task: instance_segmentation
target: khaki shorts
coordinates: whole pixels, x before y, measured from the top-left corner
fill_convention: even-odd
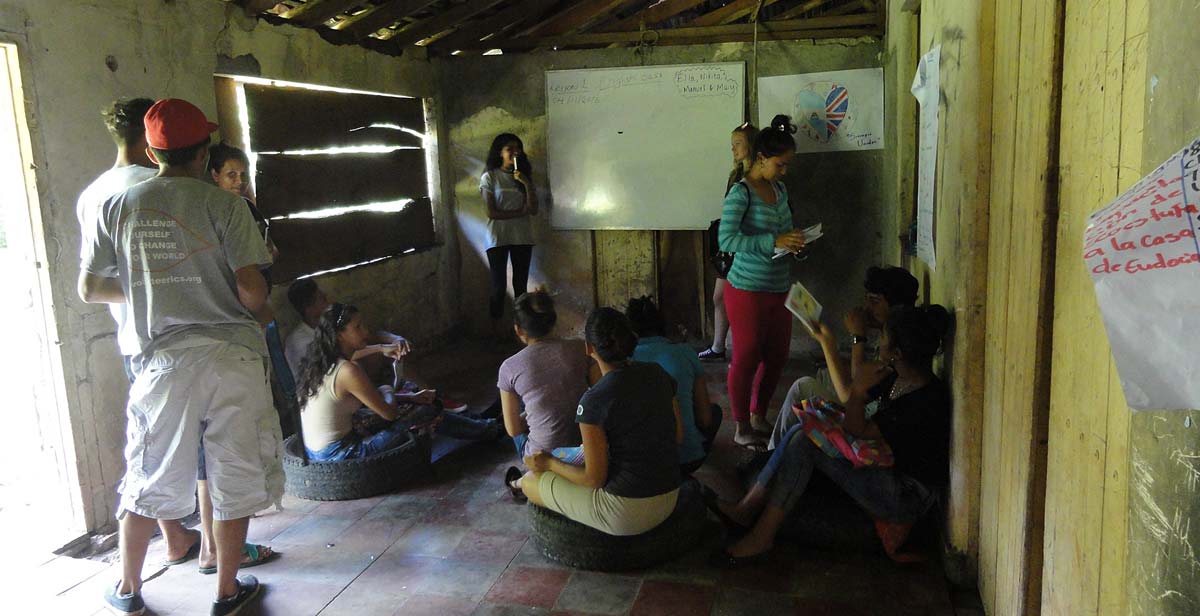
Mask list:
[[[215,520],[228,520],[246,517],[281,501],[283,481],[281,462],[282,440],[277,415],[273,407],[263,357],[248,348],[230,343],[220,342],[187,348],[158,351],[141,367],[132,386],[127,413],[126,473],[119,488],[118,518],[127,510],[154,519],[179,519],[194,512],[199,451],[202,443]]]
[[[563,515],[572,520],[611,535],[624,536],[643,534],[656,527],[669,517],[674,510],[678,496],[678,489],[652,497],[632,498],[613,495],[601,489],[593,489],[575,484],[551,471],[540,474],[538,486],[545,507]]]

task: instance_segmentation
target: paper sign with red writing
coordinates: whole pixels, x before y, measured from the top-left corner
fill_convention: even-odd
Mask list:
[[[1195,319],[1200,313],[1200,240],[1196,237],[1200,224],[1200,139],[1195,140],[1107,206],[1091,215],[1084,237],[1084,258],[1092,277],[1098,301],[1128,405],[1135,410],[1200,408],[1200,378],[1193,378],[1200,363],[1200,345],[1195,344]]]

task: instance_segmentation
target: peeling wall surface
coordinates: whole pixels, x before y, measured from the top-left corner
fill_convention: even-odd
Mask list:
[[[19,45],[31,127],[49,268],[71,425],[88,529],[109,525],[115,505],[115,487],[123,471],[126,384],[115,347],[114,326],[104,307],[84,304],[76,297],[79,233],[73,208],[78,194],[91,180],[112,165],[115,150],[98,112],[113,99],[139,96],[186,98],[216,118],[213,77],[220,56],[242,59],[241,65],[259,68],[264,77],[426,97],[436,96],[438,83],[429,62],[389,57],[352,46],[338,47],[326,43],[315,32],[245,19],[237,7],[213,0],[176,0],[168,3],[131,0],[52,2],[41,0],[6,0],[0,7],[0,35]],[[443,337],[458,320],[458,254],[452,220],[440,202],[441,186],[435,187],[435,216],[445,244],[406,257],[321,278],[333,297],[359,302],[372,321],[418,341]],[[285,329],[296,317],[278,289],[273,300]]]
[[[1176,410],[1135,413],[1131,423],[1127,599],[1130,614],[1149,615],[1200,614],[1200,410]],[[1194,25],[1200,21],[1200,5],[1190,0],[1167,0],[1149,3],[1146,115],[1143,171],[1148,172],[1200,134],[1200,113],[1197,77],[1200,73],[1200,32]]]
[[[455,57],[439,62],[446,116],[450,133],[455,208],[461,234],[463,308],[465,321],[476,330],[486,330],[488,277],[485,253],[486,214],[477,186],[491,138],[504,131],[521,135],[533,165],[543,209],[535,224],[537,243],[531,273],[531,287],[544,282],[557,292],[562,335],[580,332],[586,312],[593,306],[596,289],[593,234],[586,231],[555,231],[548,226],[548,210],[554,206],[546,177],[546,113],[544,72],[550,70],[645,65],[746,61],[750,118],[757,122],[757,102],[754,96],[754,50],[751,44],[735,43],[714,45],[674,46],[650,49],[608,49],[535,53],[505,56]],[[799,224],[824,223],[825,236],[809,250],[810,258],[794,266],[794,276],[805,283],[824,305],[832,321],[861,300],[863,271],[881,260],[880,221],[894,202],[883,190],[884,149],[876,151],[797,155],[785,180]],[[880,42],[867,39],[808,42],[764,42],[757,46],[758,77],[880,66]],[[603,232],[610,235],[628,235],[631,251],[651,250],[651,246],[632,246],[632,242],[652,242],[652,234],[641,232]],[[793,348],[815,348],[801,327],[795,327]],[[723,195],[715,193],[710,203],[697,204],[719,217]],[[711,130],[728,134],[734,127],[682,127],[682,131]],[[724,149],[711,155],[731,161],[730,151]],[[664,140],[681,127],[663,126]],[[653,281],[653,270],[635,274]],[[650,269],[654,261],[650,258],[640,260]]]

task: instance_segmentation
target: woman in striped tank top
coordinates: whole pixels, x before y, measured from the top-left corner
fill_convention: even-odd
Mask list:
[[[728,375],[728,387],[732,416],[736,423],[735,444],[766,450],[764,440],[772,427],[765,416],[789,352],[792,318],[784,303],[788,289],[791,259],[773,259],[776,248],[795,253],[804,248],[803,231],[794,227],[786,190],[781,181],[794,154],[795,142],[792,136],[796,129],[787,115],[778,115],[755,139],[752,152],[752,164],[744,179],[732,188],[725,198],[719,232],[720,250],[737,253],[728,276],[724,297],[726,310],[735,343]]]

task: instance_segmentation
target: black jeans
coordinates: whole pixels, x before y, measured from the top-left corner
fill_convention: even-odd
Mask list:
[[[503,314],[506,290],[507,268],[510,255],[512,264],[513,276],[513,298],[518,297],[526,292],[533,245],[508,245],[491,248],[486,251],[491,275],[491,294],[489,304],[489,313],[492,319],[499,319]]]

